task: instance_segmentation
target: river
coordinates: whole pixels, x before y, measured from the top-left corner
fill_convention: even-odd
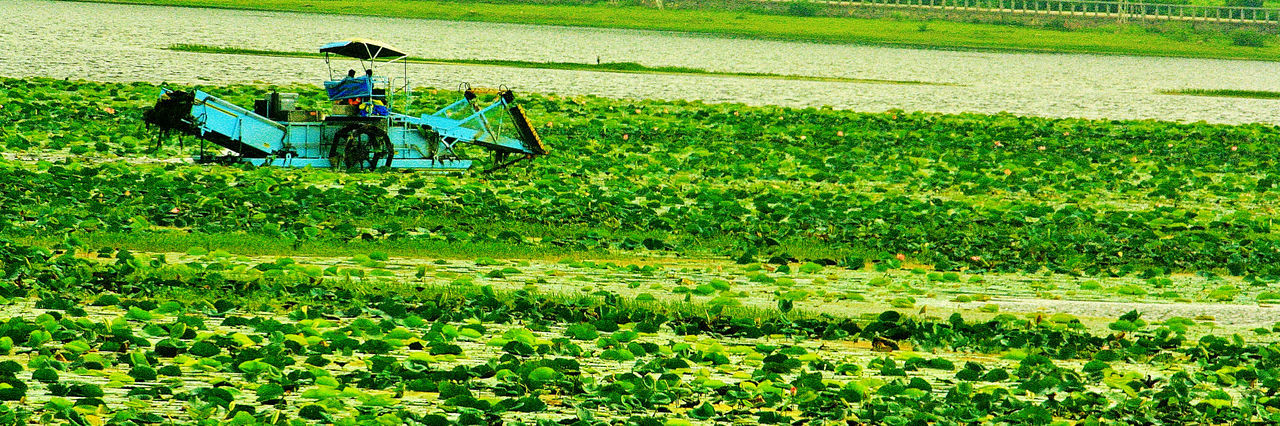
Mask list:
[[[182,43],[287,51],[313,51],[324,43],[354,36],[383,39],[418,57],[573,62],[637,62],[651,66],[683,66],[718,71],[771,73],[886,80],[911,80],[956,84],[949,86],[800,81],[714,76],[632,74],[454,65],[411,64],[409,74],[415,86],[452,88],[463,82],[489,87],[504,84],[522,91],[621,98],[678,99],[801,107],[825,106],[863,111],[1003,112],[1035,116],[1191,121],[1280,123],[1280,101],[1161,95],[1156,90],[1190,88],[1280,91],[1276,62],[1067,54],[1002,53],[914,49],[742,39],[684,33],[231,10],[24,0],[0,0],[0,76],[35,76],[112,81],[136,81],[217,84],[257,82],[280,83],[316,83],[328,74],[320,60],[174,52],[163,48]]]

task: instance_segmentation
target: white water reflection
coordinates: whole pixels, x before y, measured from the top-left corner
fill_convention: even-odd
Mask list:
[[[823,106],[868,111],[895,109],[946,112],[1008,112],[1028,115],[1126,119],[1280,123],[1280,101],[1157,95],[1157,89],[1207,88],[1280,91],[1277,64],[1266,62],[1111,56],[964,52],[736,39],[678,33],[366,17],[21,0],[0,0],[0,41],[9,48],[0,52],[0,75],[183,83],[296,82],[315,83],[326,75],[322,61],[163,51],[172,44],[186,43],[307,52],[328,41],[354,36],[384,39],[419,57],[577,62],[632,61],[654,66],[684,66],[713,70],[954,83],[964,86],[920,86],[792,81],[703,76],[646,75],[473,66],[411,65],[410,72],[415,85],[451,88],[464,80],[483,87],[505,84],[521,90],[577,95],[590,94],[621,98],[679,99],[793,106]]]

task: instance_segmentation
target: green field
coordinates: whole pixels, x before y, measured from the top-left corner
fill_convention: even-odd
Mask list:
[[[152,84],[0,78],[0,361],[0,423],[388,424],[633,424],[637,425],[830,423],[1209,424],[1278,422],[1280,316],[1269,307],[1280,300],[1280,237],[1275,230],[1280,133],[1275,126],[1063,119],[971,114],[882,113],[526,94],[520,99],[552,153],[492,175],[235,167],[189,164],[198,142],[168,140],[159,148],[139,117],[160,89]],[[269,89],[300,92],[304,109],[328,104],[313,86],[199,87],[242,106]],[[454,92],[418,89],[422,110],[452,102]]]
[[[516,3],[446,2],[410,0],[381,1],[376,9],[362,7],[363,3],[334,0],[315,1],[283,0],[266,3],[243,0],[107,0],[105,2],[308,12],[334,14],[352,14],[471,21],[500,22],[694,32],[727,36],[835,43],[848,43],[927,48],[1138,55],[1236,59],[1280,60],[1280,44],[1273,34],[1246,38],[1248,43],[1263,42],[1263,47],[1234,46],[1236,36],[1219,31],[1199,31],[1190,26],[1171,25],[1152,29],[1135,26],[1110,26],[1072,31],[1015,26],[953,22],[829,17],[804,17],[715,10],[654,9],[641,7],[550,5]]]

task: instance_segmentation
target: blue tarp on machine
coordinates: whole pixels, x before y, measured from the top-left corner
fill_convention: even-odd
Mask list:
[[[368,77],[357,77],[334,81],[325,81],[324,86],[330,100],[342,100],[356,98],[368,98],[372,96],[372,86]]]

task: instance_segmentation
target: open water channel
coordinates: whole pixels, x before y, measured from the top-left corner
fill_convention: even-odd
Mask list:
[[[173,52],[163,48],[182,43],[287,51],[312,51],[327,42],[354,36],[383,39],[419,57],[450,59],[498,59],[575,62],[637,62],[651,66],[684,66],[711,70],[947,83],[953,86],[797,81],[715,76],[655,75],[525,69],[488,66],[410,65],[410,77],[416,86],[451,88],[462,82],[488,87],[504,84],[522,91],[629,98],[681,99],[804,107],[823,106],[864,111],[905,110],[994,113],[1003,111],[1023,115],[1125,119],[1151,119],[1232,123],[1255,122],[1280,123],[1280,101],[1159,95],[1156,90],[1188,88],[1280,91],[1277,64],[1268,62],[1060,54],[1036,54],[947,51],[738,39],[682,33],[267,12],[26,0],[0,0],[0,75],[104,80],[224,84],[260,81],[274,83],[317,82],[326,76],[326,66],[319,60]]]

